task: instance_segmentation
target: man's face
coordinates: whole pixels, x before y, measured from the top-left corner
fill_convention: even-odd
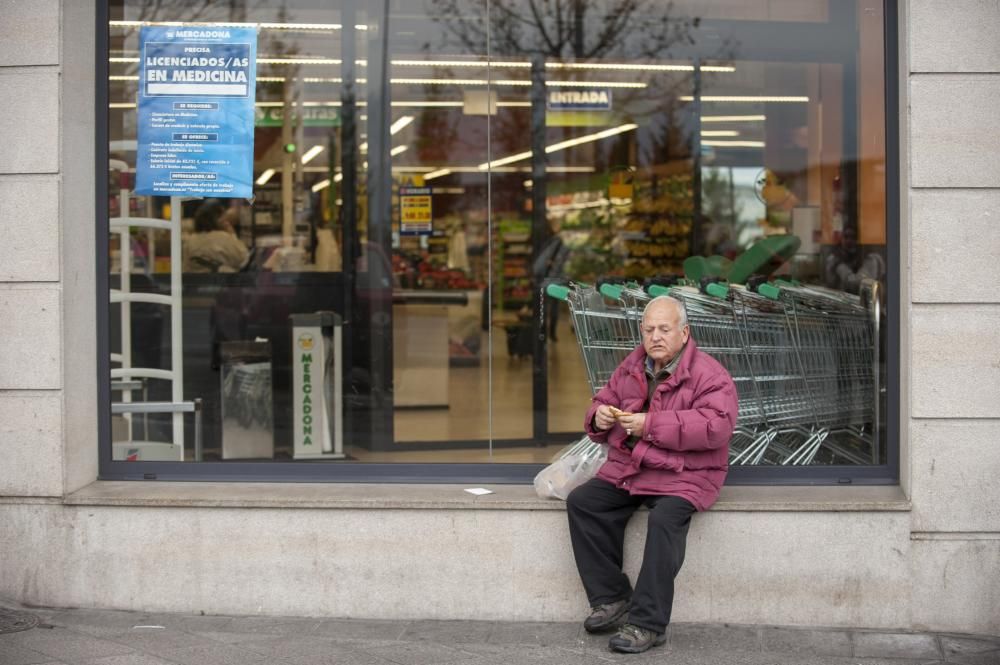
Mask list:
[[[648,356],[653,359],[655,365],[660,368],[670,362],[680,351],[688,340],[689,334],[688,326],[679,327],[679,312],[677,306],[670,302],[662,302],[652,306],[646,311],[641,327],[643,346]]]

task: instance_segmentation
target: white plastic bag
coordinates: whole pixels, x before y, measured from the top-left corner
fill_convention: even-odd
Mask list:
[[[586,436],[561,453],[555,461],[540,471],[534,479],[534,486],[538,495],[543,498],[555,498],[565,500],[571,491],[593,477],[607,458],[607,446],[593,441]]]

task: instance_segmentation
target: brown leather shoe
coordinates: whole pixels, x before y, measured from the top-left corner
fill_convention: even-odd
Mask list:
[[[594,633],[601,632],[613,628],[628,610],[629,602],[628,598],[610,603],[598,605],[592,608],[591,614],[584,620],[584,627],[587,632]]]
[[[654,646],[663,645],[666,641],[666,633],[660,633],[627,623],[619,629],[618,633],[609,640],[609,648],[613,651],[625,653],[642,653]]]

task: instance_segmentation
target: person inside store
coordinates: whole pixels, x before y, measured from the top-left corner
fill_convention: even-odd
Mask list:
[[[877,251],[862,252],[857,240],[857,231],[851,226],[846,226],[842,231],[840,244],[834,248],[826,258],[824,264],[825,281],[827,286],[855,294],[859,293],[862,281],[867,279],[881,281],[886,275],[886,261]]]
[[[238,211],[228,212],[226,208],[216,200],[206,200],[196,211],[194,217],[194,233],[185,237],[183,245],[183,271],[188,272],[214,273],[219,272],[236,272],[243,268],[248,258],[248,248],[237,236],[232,221],[234,215],[238,220]]]
[[[674,597],[674,580],[684,560],[687,533],[693,513],[706,510],[716,501],[727,474],[729,442],[737,419],[738,397],[733,379],[720,363],[699,349],[691,336],[683,303],[662,295],[648,302],[641,323],[641,343],[617,368],[606,385],[595,395],[585,418],[585,431],[591,439],[608,445],[608,458],[593,478],[571,492],[567,499],[569,530],[575,561],[592,611],[583,623],[587,632],[596,633],[618,629],[608,643],[612,651],[637,654],[664,643]],[[641,568],[633,586],[622,568],[625,530],[629,520],[640,506],[648,507],[647,531]]]
[[[569,249],[560,237],[561,224],[557,218],[551,217],[549,221],[550,230],[552,234],[543,246],[532,265],[532,275],[536,286],[536,290],[544,288],[549,284],[561,280],[565,275],[565,267],[569,254]],[[545,310],[547,317],[546,325],[549,339],[557,342],[557,331],[560,302],[554,301],[547,301]]]

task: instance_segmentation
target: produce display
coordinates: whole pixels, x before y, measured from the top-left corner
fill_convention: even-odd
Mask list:
[[[632,200],[624,204],[612,203],[605,190],[589,190],[556,194],[547,198],[546,210],[570,253],[564,268],[564,278],[576,282],[594,282],[599,278],[617,276],[636,279],[683,272],[683,262],[691,253],[690,241],[694,215],[693,182],[689,173],[661,177],[639,183]],[[493,230],[494,300],[501,309],[520,309],[532,300],[532,222],[522,214],[496,214],[489,225]],[[448,268],[448,236],[436,231],[418,247],[412,245],[397,252],[392,260],[401,287],[408,288],[471,289],[485,287],[482,274],[478,280],[468,271]]]
[[[494,246],[497,264],[496,277],[497,284],[495,297],[500,309],[517,309],[529,303],[532,297],[532,289],[530,265],[532,248],[531,241],[531,221],[520,218],[499,219],[496,225],[498,230]]]
[[[692,180],[691,175],[683,174],[662,178],[638,188],[635,198],[627,205],[614,205],[600,192],[584,192],[552,198],[549,213],[560,216],[563,239],[573,251],[566,267],[567,279],[588,283],[601,276],[618,276],[641,279],[661,274],[682,272],[682,261],[690,255],[690,240],[694,214]]]
[[[452,289],[472,290],[479,289],[483,286],[462,270],[448,268],[445,261],[440,258],[440,254],[433,253],[428,250],[423,250],[418,252],[394,253],[392,257],[393,272],[397,279],[400,287],[414,289],[419,288],[445,290]]]

